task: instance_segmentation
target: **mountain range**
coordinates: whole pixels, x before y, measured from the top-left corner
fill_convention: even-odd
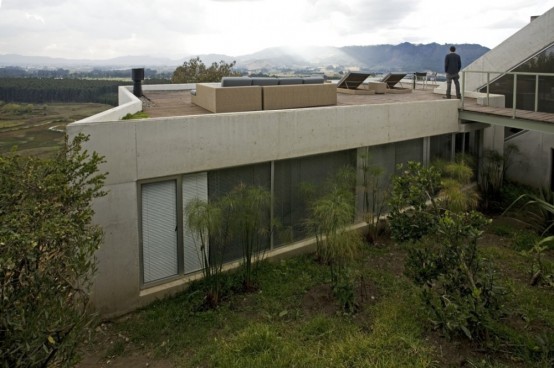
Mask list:
[[[449,45],[435,43],[425,44],[414,44],[406,42],[396,45],[380,45],[329,47],[312,47],[292,48],[284,47],[268,48],[248,55],[232,56],[220,54],[210,54],[198,55],[206,65],[221,61],[229,62],[236,61],[236,68],[252,71],[283,69],[301,69],[324,68],[340,70],[349,69],[365,70],[375,72],[398,71],[442,71],[444,56],[448,51]],[[172,70],[177,66],[196,55],[192,55],[179,60],[148,56],[126,56],[103,60],[70,59],[5,54],[0,56],[0,67],[13,66],[35,68],[39,67],[76,68],[118,68],[143,67]],[[486,47],[476,44],[458,44],[456,49],[462,58],[463,65],[467,65],[488,51]]]

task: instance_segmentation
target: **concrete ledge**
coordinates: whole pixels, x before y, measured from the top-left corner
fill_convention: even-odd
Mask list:
[[[194,83],[188,83],[186,84],[163,84],[151,85],[143,84],[142,86],[142,90],[145,91],[174,91],[187,90],[191,90],[196,88],[196,84]]]
[[[77,124],[81,124],[95,122],[104,122],[121,120],[121,119],[128,114],[133,114],[142,110],[142,101],[131,92],[132,87],[124,86],[119,86],[118,92],[119,106],[113,108],[70,124],[70,125]]]
[[[478,105],[496,107],[501,107],[501,108],[505,107],[505,96],[498,94],[488,94],[488,98],[486,93],[470,91],[463,91],[463,98],[475,98]],[[445,95],[446,91],[444,87],[440,87],[433,90],[433,93],[443,95]]]

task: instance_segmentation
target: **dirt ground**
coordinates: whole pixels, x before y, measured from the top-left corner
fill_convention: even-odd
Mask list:
[[[114,333],[111,323],[104,323],[97,328],[92,339],[83,343],[81,355],[83,360],[75,367],[80,368],[109,367],[118,368],[140,367],[161,368],[172,368],[173,366],[169,361],[156,359],[143,349],[134,345],[128,338],[120,334]],[[120,356],[117,352],[118,347],[124,348],[125,354]]]

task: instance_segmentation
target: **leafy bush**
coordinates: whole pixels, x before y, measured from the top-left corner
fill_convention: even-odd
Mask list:
[[[514,231],[511,236],[511,242],[512,248],[518,251],[527,251],[533,248],[538,241],[540,237],[533,231],[525,230],[521,230],[517,231]]]
[[[534,228],[537,232],[541,232],[543,236],[551,232],[554,227],[554,193],[548,189],[541,189],[538,195],[527,193],[522,194],[512,202],[504,212],[503,214],[514,213],[516,217],[523,217],[525,223]]]
[[[95,267],[93,255],[101,243],[102,229],[91,225],[93,213],[91,206],[92,199],[106,194],[101,191],[106,175],[97,173],[98,166],[104,159],[95,153],[89,154],[81,145],[88,139],[80,134],[69,145],[68,141],[55,159],[41,159],[13,154],[0,157],[0,250],[0,354],[3,367],[43,367],[49,365],[72,366],[75,361],[75,349],[81,339],[81,335],[93,318],[87,313],[88,293]]]
[[[532,248],[526,252],[524,254],[532,258],[531,267],[531,285],[535,286],[541,284],[552,287],[554,287],[554,269],[544,262],[544,253],[551,248],[554,241],[554,236],[550,236],[539,241],[536,241]]]
[[[421,287],[423,300],[429,308],[432,322],[450,336],[463,335],[472,340],[480,341],[488,339],[491,323],[501,316],[501,289],[494,284],[494,271],[477,252],[477,240],[483,229],[489,222],[481,213],[473,212],[457,214],[452,212],[446,212],[437,225],[437,233],[414,246],[410,250],[406,266],[406,273]]]
[[[418,240],[433,229],[434,225],[434,217],[438,215],[439,209],[434,197],[440,189],[440,172],[434,167],[425,168],[421,163],[410,161],[405,169],[401,164],[398,168],[401,174],[393,177],[392,188],[392,193],[389,202],[390,209],[389,220],[392,236],[396,240],[401,242],[409,240]],[[429,209],[428,201],[432,205]]]
[[[1,105],[1,110],[4,114],[11,115],[21,115],[30,113],[33,109],[34,108],[32,104],[24,104],[9,103]]]
[[[477,208],[479,201],[479,195],[474,187],[469,186],[473,177],[473,169],[463,161],[458,162],[450,162],[444,165],[444,169],[442,171],[444,175],[441,184],[442,189],[439,193],[439,204],[445,209],[456,212],[468,211]]]

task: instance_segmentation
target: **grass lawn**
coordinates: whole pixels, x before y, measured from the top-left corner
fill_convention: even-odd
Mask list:
[[[139,366],[160,367],[473,367],[551,367],[554,357],[554,288],[530,286],[530,259],[512,247],[518,234],[516,230],[502,230],[493,224],[480,242],[481,252],[493,262],[498,272],[497,280],[507,291],[506,314],[497,329],[503,339],[503,343],[493,342],[488,350],[476,347],[468,340],[446,338],[430,324],[415,285],[403,274],[406,255],[405,246],[390,243],[366,248],[356,270],[356,298],[360,310],[354,314],[344,314],[331,293],[328,268],[315,262],[311,254],[275,262],[264,262],[259,271],[259,291],[247,294],[233,291],[231,285],[237,285],[236,275],[228,275],[229,288],[223,303],[215,311],[203,308],[202,283],[193,284],[188,291],[111,322],[103,323],[83,346],[84,359],[80,367],[108,366],[115,367]],[[552,269],[554,258],[551,253],[546,255],[545,264]]]
[[[70,123],[112,108],[112,106],[94,103],[71,103],[29,104],[0,103],[0,154],[9,153],[15,145],[19,153],[25,155],[33,155],[45,157],[53,154],[63,144],[66,125]]]

